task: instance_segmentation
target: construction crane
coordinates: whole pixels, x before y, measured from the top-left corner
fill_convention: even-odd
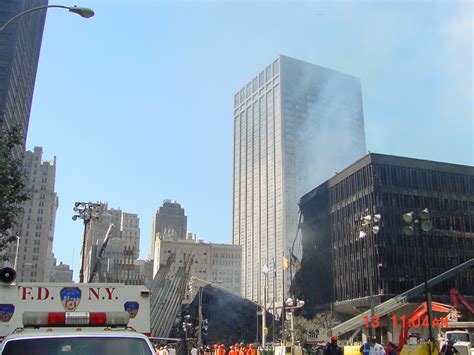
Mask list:
[[[474,305],[470,304],[466,298],[462,295],[459,293],[457,289],[453,287],[450,291],[451,305],[457,308],[458,304],[458,302],[462,304],[469,312],[472,315],[474,315]]]
[[[94,282],[94,280],[97,275],[99,266],[100,266],[102,259],[103,256],[107,247],[108,242],[110,238],[111,233],[114,227],[115,226],[111,223],[109,226],[104,238],[104,240],[98,256],[95,263],[89,278],[88,282],[90,283]]]
[[[422,302],[408,317],[406,322],[402,326],[402,330],[399,336],[398,351],[400,352],[405,344],[408,337],[408,333],[410,329],[417,321],[420,322],[421,317],[428,313],[428,309],[427,302]],[[432,307],[432,311],[443,313],[449,313],[451,310],[451,306],[436,302],[431,302]],[[448,324],[448,322],[445,323]]]
[[[375,307],[374,313],[381,317],[385,315],[389,314],[408,303],[408,299],[423,292],[425,288],[425,282],[419,285],[399,295],[398,295]],[[329,336],[334,335],[338,336],[354,330],[364,326],[365,322],[365,317],[370,317],[371,313],[370,309],[336,326],[329,330]],[[427,281],[428,288],[430,288],[437,284],[450,278],[464,270],[474,266],[474,258],[473,258]]]

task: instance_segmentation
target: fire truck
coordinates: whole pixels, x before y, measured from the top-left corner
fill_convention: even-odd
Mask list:
[[[150,291],[143,286],[117,284],[117,283],[64,284],[52,283],[19,283],[17,284],[0,284],[0,337],[4,337],[12,332],[17,328],[23,327],[23,313],[28,312],[70,312],[127,312],[129,316],[129,326],[133,328],[138,332],[149,336],[150,330]]]
[[[143,286],[98,283],[80,284],[70,283],[66,284],[48,283],[13,283],[15,275],[14,269],[4,268],[0,273],[0,354],[48,354],[53,353],[114,355],[119,354],[154,354],[153,347],[148,338],[150,331],[150,291]]]
[[[18,328],[11,334],[5,337],[0,345],[0,355],[16,355],[29,354],[42,355],[67,353],[69,355],[80,355],[89,354],[112,355],[122,354],[133,355],[154,355],[154,349],[147,336],[137,332],[127,327],[130,316],[128,312],[33,312],[25,311],[22,315],[23,328]]]

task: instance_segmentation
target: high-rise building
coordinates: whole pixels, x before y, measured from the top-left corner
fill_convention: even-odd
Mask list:
[[[28,151],[25,153],[24,166],[26,174],[25,183],[30,199],[22,204],[23,212],[18,221],[18,225],[13,232],[20,237],[20,242],[18,250],[17,271],[17,279],[20,281],[31,282],[48,282],[53,261],[52,246],[53,245],[55,221],[58,204],[58,199],[55,189],[56,159],[49,161],[43,161],[42,158],[43,151],[41,147],[35,147],[33,151]]]
[[[58,264],[53,266],[49,282],[65,283],[69,283],[73,282],[73,270],[69,268],[71,267],[68,265],[64,264],[61,262]]]
[[[0,36],[0,129],[9,128],[18,123],[22,129],[25,143],[27,133],[36,75],[46,14],[46,9],[33,12],[17,19],[7,26]],[[48,0],[5,0],[0,2],[0,24],[4,24],[11,18],[25,10],[35,7],[48,4]]]
[[[152,223],[151,250],[150,259],[153,259],[153,252],[155,249],[156,240],[163,239],[165,236],[174,239],[185,240],[187,231],[187,217],[184,210],[179,203],[170,201],[172,200],[164,200],[162,205],[156,212],[153,218]]]
[[[131,260],[137,260],[139,255],[140,232],[139,223],[139,218],[137,214],[127,213],[119,209],[110,209],[106,206],[104,212],[99,220],[92,220],[86,234],[84,270],[84,280],[88,281],[96,261],[105,239],[110,224],[115,225],[109,236],[109,240],[100,264],[100,274],[95,281],[106,275],[114,275],[114,265],[114,261]]]
[[[272,276],[276,264],[276,279],[269,277],[270,284],[276,282],[275,287],[269,286],[270,298],[281,299],[282,283],[282,260],[284,253],[287,257],[296,233],[298,221],[298,199],[306,192],[365,153],[365,140],[360,80],[356,77],[280,55],[276,60],[257,75],[234,96],[234,163],[233,194],[233,244],[242,246],[242,296],[261,303],[263,287],[262,267],[266,263]],[[285,285],[289,285],[289,277],[285,277]]]
[[[474,167],[402,157],[370,153],[352,164],[302,197],[300,203],[303,216],[302,230],[303,252],[301,271],[295,278],[294,287],[295,294],[306,300],[305,309],[331,304],[334,311],[353,313],[359,307],[368,307],[370,303],[378,304],[425,282],[424,269],[426,264],[428,280],[474,257]],[[441,302],[449,301],[450,288],[455,287],[466,296],[474,296],[474,270],[467,270],[431,288],[435,299],[442,294],[446,297]],[[402,215],[412,211],[418,213],[426,208],[429,212],[433,229],[409,236],[405,235],[404,229],[407,225]],[[380,223],[365,226],[360,222],[363,216],[381,214]]]

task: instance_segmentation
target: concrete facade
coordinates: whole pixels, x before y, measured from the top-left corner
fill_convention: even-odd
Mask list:
[[[28,151],[25,153],[24,166],[26,173],[26,178],[25,182],[27,190],[31,199],[23,204],[23,214],[20,216],[18,225],[13,232],[20,237],[20,242],[18,250],[17,275],[17,280],[21,282],[48,282],[53,260],[52,248],[53,244],[56,213],[59,204],[57,195],[55,191],[56,157],[51,161],[42,160],[43,151],[41,147],[35,147],[33,151]]]
[[[64,264],[61,262],[57,265],[53,266],[51,274],[50,282],[65,283],[69,283],[73,282],[73,270],[69,268],[71,267],[68,265]]]
[[[263,70],[234,96],[234,158],[233,199],[233,244],[242,246],[242,295],[261,304],[263,295],[262,266],[267,264],[271,276],[276,270],[276,278],[269,277],[269,299],[281,300],[283,274],[282,267],[283,255],[287,256],[296,232],[298,221],[298,201],[299,197],[365,153],[365,141],[360,80],[352,76],[284,56],[279,56],[274,62]],[[285,274],[285,284],[287,290],[291,278]]]
[[[86,237],[84,275],[84,281],[88,280],[92,272],[92,270],[104,241],[105,236],[110,224],[114,224],[100,267],[100,278],[105,278],[105,275],[114,275],[115,271],[113,269],[116,261],[130,258],[129,252],[132,251],[131,260],[137,260],[139,255],[140,235],[139,219],[137,214],[123,212],[122,210],[109,208],[106,203],[105,211],[100,220],[92,220],[87,231]],[[126,255],[124,254],[126,249]]]
[[[172,274],[178,271],[179,267],[183,265],[184,257],[191,255],[195,258],[189,276],[213,283],[235,294],[240,295],[241,285],[241,247],[236,245],[207,243],[197,237],[193,241],[192,239],[184,240],[158,240],[156,244],[153,272],[153,276],[158,272],[159,268],[165,265],[170,254],[176,253],[176,258],[171,267],[170,273]],[[192,299],[188,294],[187,300]]]

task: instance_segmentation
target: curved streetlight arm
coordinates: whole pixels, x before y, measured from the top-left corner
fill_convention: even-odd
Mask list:
[[[63,8],[68,10],[71,12],[76,13],[85,18],[89,18],[93,16],[94,16],[94,11],[88,8],[76,7],[77,6],[71,7],[60,5],[44,5],[42,6],[34,7],[30,9],[24,11],[16,15],[10,19],[1,27],[0,28],[0,32],[1,32],[12,22],[18,18],[23,16],[29,13],[43,9],[50,8]]]

